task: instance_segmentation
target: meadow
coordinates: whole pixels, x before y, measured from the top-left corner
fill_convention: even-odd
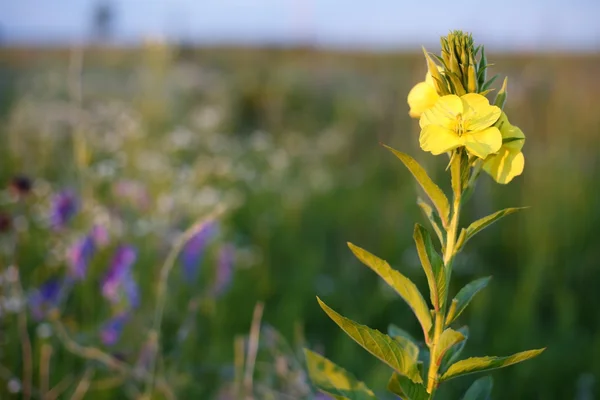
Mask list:
[[[412,223],[424,220],[414,200],[417,187],[408,172],[379,143],[413,154],[438,178],[446,165],[418,149],[418,123],[409,118],[405,95],[427,72],[421,54],[327,52],[311,49],[179,48],[152,44],[127,50],[95,48],[70,50],[0,49],[0,398],[20,399],[28,389],[33,398],[142,399],[151,379],[155,398],[232,399],[249,387],[247,361],[252,373],[250,395],[257,399],[314,399],[317,395],[303,372],[302,346],[320,351],[376,389],[385,389],[388,370],[346,337],[317,306],[316,294],[345,316],[385,332],[389,321],[417,334],[419,328],[408,307],[368,269],[360,265],[345,245],[349,240],[388,260],[423,288],[427,285],[412,243]],[[525,172],[506,187],[481,178],[464,218],[469,221],[504,207],[526,205],[532,208],[509,217],[478,236],[456,262],[452,293],[474,278],[493,275],[492,283],[460,318],[471,327],[466,355],[505,355],[530,348],[549,347],[543,356],[523,364],[494,372],[494,399],[596,399],[600,372],[600,294],[596,287],[600,280],[600,124],[598,55],[550,54],[488,54],[493,73],[509,76],[507,114],[527,134]],[[452,380],[436,399],[457,399],[473,379]],[[223,211],[211,222],[193,227],[193,238],[175,255],[179,235],[217,209]],[[124,262],[126,272],[112,288],[109,274]],[[246,356],[243,348],[256,349],[256,360]],[[157,330],[156,315],[164,304],[164,312]],[[163,274],[170,257],[174,263],[168,275]],[[265,305],[260,321],[252,316]],[[164,285],[164,303],[158,291]]]

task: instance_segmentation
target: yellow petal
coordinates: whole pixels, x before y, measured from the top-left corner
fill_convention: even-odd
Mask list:
[[[498,127],[502,135],[503,141],[504,142],[503,147],[516,151],[520,151],[524,145],[525,137],[521,129],[517,127],[510,124],[507,117],[504,111],[494,126]]]
[[[457,115],[463,113],[463,103],[459,97],[455,95],[446,95],[439,98],[433,107],[427,110],[421,115],[420,122],[421,129],[430,124],[437,125],[446,129],[455,130]]]
[[[490,127],[485,129],[477,131],[464,133],[461,138],[463,141],[464,145],[470,153],[480,158],[484,159],[489,155],[498,152],[502,145],[502,137],[500,131],[495,127]]]
[[[503,147],[497,155],[494,155],[484,162],[483,168],[487,173],[491,175],[494,180],[501,184],[507,184],[516,176],[520,175],[524,169],[524,157],[522,152],[510,150]]]
[[[427,72],[425,78],[425,82],[429,84],[433,87],[435,88],[434,82],[433,78],[429,72]],[[440,68],[437,69],[441,72],[443,70]]]
[[[427,125],[422,130],[420,136],[420,146],[424,151],[428,151],[435,155],[438,155],[449,151],[459,147],[462,145],[460,137],[453,131],[437,125]]]
[[[436,102],[439,97],[433,85],[426,82],[420,82],[412,88],[408,95],[407,100],[410,108],[409,115],[413,118],[419,118],[424,111],[432,107]]]
[[[464,112],[463,113],[463,119],[465,122],[465,130],[476,131],[484,129],[493,125],[498,119],[502,113],[501,109],[499,107],[491,105],[486,97],[475,93],[469,93],[460,97],[463,103]]]

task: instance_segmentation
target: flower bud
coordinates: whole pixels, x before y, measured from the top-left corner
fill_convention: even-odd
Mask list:
[[[423,51],[426,58],[428,67],[428,71],[433,79],[433,83],[435,88],[437,92],[440,96],[451,94],[451,93],[447,86],[445,79],[440,72],[437,65],[431,58],[424,47]]]
[[[507,82],[508,78],[506,77],[504,80],[503,84],[495,99],[494,104],[495,105],[501,109],[503,109],[503,107],[506,101],[507,97]]]
[[[444,62],[444,75],[451,85],[452,93],[461,96],[467,93],[477,93],[479,88],[478,81],[478,64],[475,60],[476,54],[478,50],[475,50],[472,36],[461,31],[453,31],[441,40],[442,44],[442,56],[441,58]]]

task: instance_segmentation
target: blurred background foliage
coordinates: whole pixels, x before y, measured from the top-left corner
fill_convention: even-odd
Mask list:
[[[6,189],[1,194],[2,215],[10,215],[20,240],[15,258],[25,290],[39,286],[48,276],[65,273],[64,247],[98,221],[107,225],[112,236],[139,249],[134,271],[142,301],[117,344],[106,349],[134,363],[150,328],[159,269],[176,234],[221,203],[228,209],[220,221],[220,237],[235,247],[234,275],[229,289],[220,296],[205,294],[217,257],[208,255],[203,261],[199,281],[187,282],[177,267],[170,280],[163,331],[160,370],[181,398],[213,398],[233,381],[236,336],[247,334],[257,300],[265,303],[263,322],[270,324],[267,333],[289,343],[289,351],[305,342],[383,393],[389,371],[343,334],[316,305],[315,294],[345,316],[385,332],[390,322],[418,335],[418,325],[407,306],[353,257],[345,245],[348,240],[391,262],[425,290],[426,284],[411,238],[414,222],[425,223],[416,205],[417,186],[401,164],[378,144],[384,143],[417,157],[445,189],[443,163],[417,149],[418,122],[409,118],[405,95],[426,74],[422,55],[329,52],[306,49],[197,49],[150,44],[130,51],[101,48],[67,50],[0,50],[0,183],[7,189],[13,176],[24,174],[33,180],[35,190],[20,211]],[[527,134],[525,174],[507,186],[496,185],[484,175],[462,218],[463,224],[501,208],[526,205],[532,208],[510,217],[477,237],[458,258],[452,293],[474,278],[491,275],[495,278],[460,319],[471,331],[465,355],[506,355],[529,348],[549,347],[539,359],[494,373],[494,399],[592,399],[598,396],[596,378],[600,373],[599,252],[597,243],[600,220],[600,132],[598,56],[489,54],[493,73],[509,76],[507,114]],[[74,338],[89,342],[107,314],[96,284],[108,261],[108,255],[94,258],[89,277],[69,295],[61,314]],[[14,309],[2,306],[0,397],[14,398],[9,370],[19,376],[23,363]],[[36,357],[44,343],[53,345],[50,383],[78,374],[89,364],[61,348],[53,335],[40,334],[40,323],[30,318],[28,328]],[[52,194],[69,187],[81,198],[82,209],[65,233],[56,236],[42,223]],[[452,380],[440,394],[440,399],[458,399],[473,378]],[[256,398],[298,398],[259,372],[256,379],[281,392]],[[113,399],[132,394],[119,385],[114,389],[90,392],[90,398]],[[138,188],[144,196],[125,199],[114,190],[120,181]],[[6,271],[12,260],[9,232],[3,234],[2,270]],[[12,296],[3,288],[4,304]],[[182,340],[181,326],[190,331]]]

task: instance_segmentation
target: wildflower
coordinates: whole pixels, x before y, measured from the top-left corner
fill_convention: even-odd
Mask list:
[[[36,290],[30,295],[28,300],[31,311],[35,319],[40,320],[44,318],[50,310],[58,305],[64,283],[57,278],[51,278],[46,281]]]
[[[75,194],[71,191],[66,190],[57,194],[52,201],[50,220],[51,227],[58,230],[63,228],[72,218],[76,213],[78,209],[78,203]]]
[[[217,227],[216,223],[211,221],[200,229],[186,244],[183,249],[181,255],[181,260],[185,279],[190,283],[194,281],[197,275],[199,266],[201,262],[206,248],[211,239],[216,235],[218,227]]]
[[[96,246],[93,237],[90,235],[86,235],[75,243],[68,249],[67,260],[70,270],[70,274],[76,279],[84,279],[88,268],[88,266],[96,251]]]
[[[137,285],[133,277],[131,269],[136,259],[136,251],[133,247],[127,246],[121,246],[116,251],[111,263],[109,270],[103,280],[101,289],[104,297],[114,304],[118,303],[124,300],[128,302],[130,306],[135,307],[138,305],[139,297]]]
[[[483,96],[472,92],[459,97],[455,95],[447,95],[439,98],[435,105],[422,114],[420,120],[420,125],[422,129],[420,137],[420,145],[423,150],[438,155],[464,146],[469,153],[483,159],[499,150],[502,144],[502,136],[498,128],[492,125],[500,118],[501,111],[498,107],[490,105],[488,100]]]
[[[221,247],[218,256],[215,280],[213,288],[213,294],[216,296],[220,296],[228,287],[232,279],[233,273],[233,265],[235,253],[234,245],[226,244]]]
[[[514,177],[519,175],[523,172],[525,159],[521,150],[525,141],[525,136],[519,128],[510,124],[505,113],[502,113],[496,125],[501,132],[503,143],[497,154],[489,156],[485,161],[482,168],[495,180],[499,183],[506,184],[511,181]]]
[[[128,313],[120,313],[107,321],[101,328],[100,336],[101,340],[104,345],[111,346],[118,342],[122,333],[124,327],[130,317]]]
[[[417,84],[410,90],[407,99],[410,108],[409,115],[413,118],[419,118],[423,112],[434,106],[436,102],[440,97],[435,88],[433,79],[430,73],[428,71],[424,81]]]
[[[97,247],[101,248],[106,246],[109,242],[109,235],[107,229],[102,225],[94,225],[94,226],[91,230],[90,235],[93,239],[94,242]]]
[[[30,193],[32,188],[32,183],[31,179],[23,175],[19,175],[12,178],[9,186],[11,191],[16,195],[20,197],[24,197]]]

